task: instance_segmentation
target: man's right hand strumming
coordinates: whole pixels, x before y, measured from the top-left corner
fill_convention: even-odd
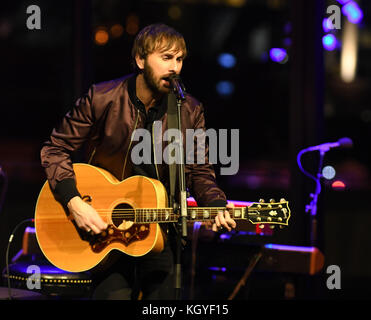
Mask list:
[[[78,227],[90,233],[91,232],[98,234],[107,229],[108,225],[100,216],[93,207],[84,201],[78,196],[75,196],[68,202],[67,206]]]

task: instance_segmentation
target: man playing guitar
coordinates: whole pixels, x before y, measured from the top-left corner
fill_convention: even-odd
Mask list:
[[[135,144],[132,138],[133,132],[140,127],[146,129],[153,135],[153,121],[161,121],[165,129],[167,121],[166,96],[171,90],[169,76],[180,74],[187,51],[183,36],[172,28],[162,24],[155,24],[146,27],[137,34],[132,51],[132,55],[135,73],[124,77],[91,86],[87,94],[81,97],[52,132],[49,140],[45,142],[41,151],[41,161],[46,173],[51,190],[60,203],[68,209],[71,218],[80,229],[93,235],[99,235],[106,232],[110,222],[93,207],[80,193],[71,158],[72,154],[87,144],[89,152],[88,159],[90,164],[106,170],[119,181],[138,175],[160,180],[168,191],[169,185],[168,166],[163,161],[160,165],[154,161],[144,164],[136,164],[131,161],[130,153]],[[96,299],[125,299],[136,298],[139,291],[143,292],[143,299],[174,299],[173,278],[173,263],[174,255],[172,241],[174,230],[168,225],[162,227],[162,231],[168,235],[163,250],[155,254],[150,253],[139,257],[123,255],[118,260],[103,271],[96,273],[96,287],[92,296]],[[208,163],[206,147],[205,163],[185,164],[186,186],[200,207],[234,207],[228,204],[224,193],[217,185],[212,164]],[[181,107],[182,129],[205,129],[204,110],[202,104],[188,93]],[[227,210],[220,210],[215,216],[212,227],[215,232],[224,227],[229,231],[237,225]],[[154,144],[150,153],[153,161]],[[160,138],[151,136],[153,141]]]

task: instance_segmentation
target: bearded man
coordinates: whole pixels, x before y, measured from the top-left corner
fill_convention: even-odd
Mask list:
[[[135,175],[141,175],[160,180],[169,191],[169,171],[166,162],[156,163],[152,145],[150,153],[152,161],[138,164],[131,160],[130,153],[135,143],[132,138],[133,132],[140,128],[146,129],[152,134],[153,121],[161,121],[163,130],[167,129],[167,95],[171,89],[169,77],[180,74],[187,51],[183,36],[172,28],[163,24],[153,24],[142,29],[135,38],[132,50],[132,62],[135,68],[135,73],[114,80],[92,85],[87,94],[81,97],[52,132],[49,140],[45,142],[41,151],[41,161],[51,188],[57,199],[66,207],[78,227],[87,232],[94,234],[99,234],[107,229],[109,222],[96,211],[93,206],[83,200],[77,187],[71,157],[73,153],[88,144],[88,163],[107,170],[119,180]],[[170,226],[164,225],[163,230],[168,236],[162,252],[138,257],[133,257],[122,254],[119,259],[94,275],[96,286],[92,295],[92,299],[137,299],[140,291],[142,299],[174,299],[174,248],[173,244],[174,232]],[[218,207],[228,207],[225,194],[217,185],[213,168],[206,158],[205,164],[185,164],[186,183],[187,187],[199,206]],[[181,107],[181,115],[182,129],[205,129],[204,110],[202,104],[188,93]],[[225,228],[229,231],[237,225],[226,210],[218,213],[212,227],[215,232],[220,228]],[[153,141],[163,137],[151,137]]]

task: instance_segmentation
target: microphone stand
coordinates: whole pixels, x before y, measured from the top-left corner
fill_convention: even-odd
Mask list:
[[[180,203],[179,207],[180,213],[179,223],[178,225],[179,229],[177,240],[177,251],[176,268],[177,272],[176,289],[176,298],[177,300],[181,298],[181,261],[182,241],[182,237],[184,240],[187,236],[187,195],[185,179],[184,158],[184,152],[183,148],[182,137],[180,137],[180,142],[178,145],[179,149],[179,153],[181,161],[178,164],[179,189],[180,195],[179,201]],[[181,100],[177,98],[177,110],[178,124],[179,132],[182,132],[181,127],[181,115],[180,117]]]
[[[176,250],[175,271],[175,300],[181,300],[181,289],[182,291],[181,280],[182,275],[181,264],[182,240],[187,237],[187,194],[185,178],[184,157],[183,141],[182,137],[181,112],[181,104],[185,99],[184,92],[184,88],[179,78],[170,78],[173,88],[173,92],[169,93],[168,104],[168,110],[174,110],[174,103],[176,103],[176,113],[177,127],[179,134],[177,143],[175,144],[179,152],[179,160],[176,166],[178,174],[179,204],[175,203],[175,200],[170,198],[171,204],[175,210],[176,208],[180,214],[177,226]],[[170,179],[175,178],[170,175]],[[174,82],[173,79],[177,79]]]
[[[322,172],[323,160],[326,152],[327,152],[332,148],[342,147],[343,148],[349,148],[353,146],[353,143],[351,139],[347,137],[344,137],[333,143],[325,143],[320,145],[309,147],[300,151],[297,156],[297,161],[299,168],[303,173],[316,182],[316,187],[315,192],[310,194],[312,201],[305,208],[305,212],[310,212],[311,216],[311,229],[310,240],[312,245],[315,245],[317,241],[317,208],[318,198],[321,191],[321,185],[320,180],[322,176]],[[300,157],[306,152],[310,152],[312,151],[319,151],[319,165],[317,174],[314,176],[304,170],[301,164]]]
[[[303,169],[300,159],[303,153],[304,153],[310,150],[304,149],[299,152],[297,156],[297,162],[301,171],[306,175],[315,181],[316,185],[315,192],[310,194],[311,199],[312,198],[311,202],[305,206],[305,211],[306,213],[310,212],[311,223],[310,238],[310,242],[312,246],[316,246],[317,242],[317,208],[318,198],[321,191],[321,184],[320,180],[322,177],[322,169],[324,156],[326,152],[325,150],[321,149],[319,151],[320,156],[318,170],[315,177],[310,174]]]

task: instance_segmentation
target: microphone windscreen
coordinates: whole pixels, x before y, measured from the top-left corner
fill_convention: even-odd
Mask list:
[[[177,88],[183,91],[183,95],[185,93],[186,89],[182,81],[180,76],[177,74],[172,74],[169,76],[169,80],[173,87]]]
[[[169,78],[172,79],[180,79],[180,76],[177,74],[176,74],[172,73],[174,74],[170,74]]]
[[[339,138],[338,142],[340,146],[341,147],[345,148],[349,148],[353,147],[353,142],[350,138],[346,137],[344,137],[340,139]]]

